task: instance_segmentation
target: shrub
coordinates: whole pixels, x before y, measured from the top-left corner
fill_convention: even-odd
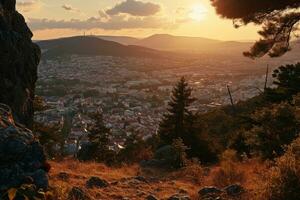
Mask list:
[[[172,145],[173,149],[174,148],[176,155],[176,159],[172,165],[175,168],[181,168],[187,166],[188,162],[187,156],[186,152],[188,148],[185,145],[182,139],[174,139]]]
[[[224,187],[233,184],[238,183],[242,183],[244,180],[244,173],[238,169],[238,160],[236,151],[232,150],[227,150],[221,155],[220,162],[220,169],[213,176],[213,181],[216,186],[220,187]]]
[[[188,180],[190,180],[197,184],[201,184],[203,180],[204,175],[204,171],[200,163],[197,159],[193,159],[195,160],[189,160],[186,165],[185,167],[184,167],[179,171],[175,173],[176,177],[182,177]]]
[[[287,103],[281,103],[264,108],[255,112],[251,117],[253,125],[252,129],[251,129],[245,133],[246,137],[246,142],[251,148],[254,153],[259,154],[262,158],[269,159],[273,159],[274,157],[281,156],[284,152],[283,145],[288,145],[297,137],[299,130],[299,122],[296,116],[296,107],[291,105]]]
[[[284,155],[277,159],[274,168],[273,166],[266,176],[266,181],[263,185],[262,190],[258,196],[258,199],[275,200],[281,200],[285,199],[290,200],[298,200],[300,196],[300,138],[298,138],[288,147]]]

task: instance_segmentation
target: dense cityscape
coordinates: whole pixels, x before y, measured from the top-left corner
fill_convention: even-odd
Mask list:
[[[35,114],[36,121],[48,124],[59,123],[67,115],[72,115],[72,128],[70,138],[71,144],[86,133],[86,126],[92,122],[88,114],[99,111],[103,113],[105,122],[112,132],[112,148],[116,148],[123,144],[126,137],[135,134],[146,140],[156,133],[161,118],[166,109],[172,89],[181,76],[185,76],[188,80],[193,89],[193,96],[197,99],[190,110],[205,112],[219,106],[230,104],[230,100],[227,87],[229,85],[235,102],[248,99],[258,94],[263,90],[265,79],[265,67],[254,67],[249,74],[249,69],[245,70],[248,63],[244,63],[245,67],[243,71],[242,61],[231,61],[227,62],[208,59],[193,59],[181,61],[177,60],[159,60],[143,58],[127,58],[104,56],[85,57],[73,55],[67,58],[60,58],[42,61],[39,67],[39,81],[37,87],[37,94],[43,97],[50,109]],[[236,64],[239,68],[233,68]]]

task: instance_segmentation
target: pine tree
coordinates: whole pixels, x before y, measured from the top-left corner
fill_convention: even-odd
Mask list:
[[[173,141],[177,141],[181,139],[184,145],[187,147],[186,152],[188,158],[198,158],[204,162],[211,161],[213,153],[201,131],[201,124],[202,124],[199,120],[199,116],[192,113],[189,109],[191,105],[195,100],[192,96],[192,88],[188,84],[184,77],[182,77],[174,88],[172,92],[171,100],[168,105],[167,113],[165,113],[159,127],[158,133],[158,137],[160,141],[160,145],[172,145]]]
[[[89,133],[88,137],[93,149],[92,153],[93,155],[93,159],[97,160],[98,161],[105,161],[107,155],[109,151],[109,141],[110,129],[105,126],[102,113],[98,112],[91,116],[92,118],[95,122],[93,125],[88,128]]]
[[[171,100],[168,104],[167,114],[164,114],[163,118],[160,124],[158,133],[161,141],[163,144],[167,144],[171,145],[174,139],[181,139],[185,140],[186,136],[190,130],[189,130],[194,118],[192,113],[189,109],[190,105],[196,100],[191,97],[192,92],[192,88],[188,84],[184,77],[182,77],[174,88],[172,92]]]
[[[102,148],[108,148],[109,139],[110,129],[105,126],[102,113],[98,112],[92,115],[92,119],[95,121],[94,125],[90,126],[88,129],[89,133],[88,137],[90,142],[93,143],[95,143]]]

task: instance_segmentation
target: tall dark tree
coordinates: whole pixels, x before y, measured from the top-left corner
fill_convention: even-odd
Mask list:
[[[91,154],[93,158],[92,159],[99,161],[103,161],[103,162],[107,161],[108,155],[110,151],[109,148],[109,141],[110,129],[106,127],[105,122],[104,124],[103,116],[101,112],[97,112],[91,116],[95,123],[88,128],[89,133],[88,137],[93,149],[91,153]]]
[[[272,57],[278,57],[290,50],[290,43],[293,33],[296,33],[300,20],[300,13],[299,9],[300,5],[300,0],[211,0],[213,5],[216,9],[217,13],[223,17],[229,19],[233,19],[236,28],[237,27],[251,23],[262,26],[262,30],[258,33],[262,36],[249,51],[244,53],[244,55],[253,58],[261,57],[267,54]]]
[[[184,138],[187,133],[189,129],[189,125],[191,124],[191,119],[193,118],[193,114],[189,109],[190,105],[196,100],[191,97],[192,92],[192,88],[188,84],[188,83],[183,76],[174,88],[172,92],[171,99],[168,105],[167,113],[164,115],[162,120],[160,124],[158,133],[162,142],[165,144],[172,144],[174,139]]]
[[[184,145],[187,147],[186,151],[188,158],[194,157],[198,157],[201,161],[206,162],[211,161],[213,158],[208,144],[203,137],[201,131],[201,124],[198,119],[198,116],[192,113],[189,109],[191,105],[196,99],[192,97],[192,88],[188,84],[188,83],[183,76],[174,88],[172,92],[171,99],[168,105],[167,111],[164,115],[159,127],[158,135],[162,145],[172,145],[175,141],[182,140]]]
[[[96,144],[100,147],[103,148],[108,149],[109,139],[110,129],[106,127],[105,123],[104,125],[103,117],[102,113],[98,112],[91,116],[95,123],[88,128],[89,134],[88,133],[89,140],[91,143],[95,143]]]

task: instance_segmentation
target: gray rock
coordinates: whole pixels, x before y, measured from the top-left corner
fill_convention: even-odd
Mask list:
[[[105,180],[102,179],[98,177],[91,177],[86,183],[87,188],[92,188],[96,187],[97,188],[101,188],[108,187],[109,185],[109,183]]]
[[[46,189],[48,186],[48,177],[47,173],[50,167],[46,161],[46,157],[43,149],[32,132],[24,127],[14,122],[12,115],[7,106],[0,104],[0,192],[8,189],[13,187],[17,187],[25,183],[33,183],[39,189]]]
[[[224,191],[226,191],[226,193],[230,196],[235,196],[241,194],[244,190],[244,188],[239,184],[234,184],[229,186],[225,188],[224,187]]]
[[[63,181],[68,181],[70,177],[71,176],[67,173],[65,172],[61,172],[57,175],[58,179],[59,179]]]
[[[174,195],[167,199],[170,200],[191,200],[190,196],[189,196],[186,194],[178,194]]]
[[[145,177],[141,176],[137,176],[133,178],[141,182],[148,183],[147,179]]]
[[[158,200],[158,198],[156,196],[152,195],[148,195],[145,200]]]
[[[218,189],[219,188],[212,186],[208,186],[210,187],[205,187],[201,189],[198,193],[200,196],[205,196],[210,195],[221,194],[222,192],[222,190]]]
[[[78,187],[73,187],[69,193],[68,196],[68,200],[91,200],[91,198],[83,191],[84,190]]]
[[[49,184],[48,180],[48,176],[47,172],[43,171],[45,170],[40,169],[38,170],[31,175],[31,176],[33,180],[34,185],[38,188],[46,190],[47,189]]]

